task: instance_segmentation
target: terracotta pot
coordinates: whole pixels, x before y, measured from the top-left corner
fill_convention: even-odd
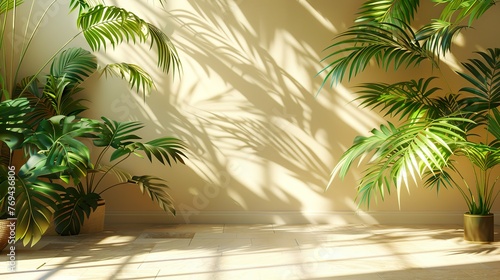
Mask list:
[[[104,231],[105,203],[104,199],[98,201],[98,206],[95,211],[92,212],[88,219],[86,216],[80,230],[80,234],[85,233],[85,234],[98,233]],[[53,236],[58,234],[55,229],[54,221],[52,221],[50,226],[48,230],[46,231],[45,235]]]
[[[494,214],[482,215],[473,215],[466,213],[464,215],[464,240],[476,243],[488,243],[494,241]]]
[[[83,234],[94,233],[98,233],[103,231],[104,229],[105,211],[105,201],[102,199],[98,201],[98,206],[96,210],[92,212],[89,218],[85,217],[83,225],[82,225],[80,233]]]

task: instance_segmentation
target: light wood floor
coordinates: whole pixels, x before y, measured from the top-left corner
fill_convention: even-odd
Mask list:
[[[326,225],[295,225],[281,226],[269,224],[259,225],[200,225],[196,224],[180,225],[116,225],[108,227],[105,233],[65,237],[47,236],[33,248],[16,247],[16,273],[7,273],[6,249],[1,253],[0,280],[57,279],[65,280],[80,279],[134,279],[145,280],[168,279],[191,279],[198,280],[211,279],[250,280],[295,279],[437,279],[500,279],[500,227],[496,228],[496,242],[489,244],[471,244],[463,241],[461,225],[408,226]]]

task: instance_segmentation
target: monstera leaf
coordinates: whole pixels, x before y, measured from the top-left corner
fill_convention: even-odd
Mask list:
[[[61,201],[58,205],[55,214],[54,219],[56,232],[61,235],[74,235],[79,234],[85,218],[90,216],[92,212],[96,210],[100,196],[95,193],[88,193],[69,186],[61,197]]]
[[[72,116],[68,117],[64,116],[56,116],[46,120],[42,121],[39,125],[36,132],[28,140],[38,147],[38,152],[47,156],[47,164],[54,166],[67,166],[66,173],[60,174],[59,178],[68,183],[71,177],[77,185],[79,180],[87,174],[87,169],[91,165],[89,148],[77,138],[82,137],[89,137],[94,130],[91,123],[83,120],[77,120]]]
[[[29,128],[29,126],[26,121],[26,117],[32,110],[29,104],[29,101],[25,98],[20,98],[18,99],[2,101],[0,104],[0,141],[4,142],[8,146],[11,151],[20,147],[24,140],[24,135],[23,131]]]
[[[57,202],[60,201],[60,193],[64,191],[64,187],[58,184],[41,180],[40,177],[56,174],[68,168],[64,166],[46,166],[47,157],[44,155],[32,155],[29,159],[20,169],[16,178],[16,214],[17,218],[16,239],[22,239],[25,246],[31,242],[32,246],[38,242],[49,227],[52,219],[54,210],[57,206]]]

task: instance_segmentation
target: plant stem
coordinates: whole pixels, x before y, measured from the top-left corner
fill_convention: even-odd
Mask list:
[[[103,156],[110,147],[109,143],[99,154],[97,159],[94,165],[94,168],[98,169]],[[91,176],[90,180],[90,184],[87,184],[88,193],[89,192],[91,192],[93,188],[94,190],[93,184],[96,174],[97,173],[93,173]]]
[[[108,169],[101,177],[94,187],[92,191],[95,192],[97,188],[106,175],[114,168],[119,164],[124,161],[128,158],[130,157],[131,153],[128,154],[128,155],[120,160],[114,164],[109,168]]]
[[[21,53],[14,77],[11,91],[12,90],[17,80],[19,73],[21,67],[27,52],[35,35],[46,15],[48,11],[58,0],[53,0],[45,10],[39,20],[36,24],[28,40],[26,42],[26,38],[28,37],[30,22],[34,8],[35,1],[32,1],[32,4],[30,8],[30,12],[28,14],[28,19],[26,24],[26,28],[24,32],[23,37],[22,49]],[[14,57],[14,47],[13,49],[12,58]],[[31,82],[27,84],[29,84],[33,81],[29,81]],[[22,90],[24,91],[26,88]]]
[[[55,52],[53,54],[35,73],[30,79],[26,86],[22,90],[19,95],[21,96],[27,89],[30,85],[49,63],[51,63],[54,59],[60,53],[73,41],[84,31],[80,31],[71,38],[66,42]],[[54,0],[49,6],[43,13],[43,15],[40,19],[38,23],[36,24],[35,28],[28,41],[25,48],[23,50],[16,72],[16,77],[15,75],[14,84],[17,79],[18,74],[25,57],[28,49],[41,23],[48,11],[58,0]]]
[[[110,186],[102,191],[98,193],[100,195],[106,191],[117,186],[122,185],[129,184],[129,182],[123,182],[115,184],[111,186]]]

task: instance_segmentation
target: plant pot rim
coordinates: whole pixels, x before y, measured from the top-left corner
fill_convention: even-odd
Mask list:
[[[467,212],[463,214],[465,215],[463,216],[479,217],[487,217],[494,216],[494,214],[493,213],[485,214],[471,214],[468,212]]]

